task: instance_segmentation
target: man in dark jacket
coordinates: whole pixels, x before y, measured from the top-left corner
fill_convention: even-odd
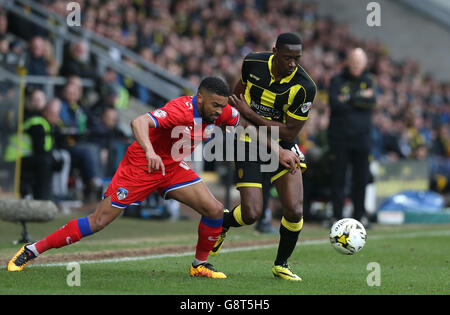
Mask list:
[[[44,56],[45,52],[45,43],[43,38],[39,36],[35,36],[31,41],[29,49],[29,53],[27,63],[27,75],[36,75],[47,76],[47,63]]]
[[[84,79],[90,79],[94,80],[98,79],[97,73],[94,66],[90,63],[89,46],[87,42],[83,40],[79,40],[70,44],[68,52],[64,59],[61,69],[61,75],[66,76],[78,76]]]
[[[328,138],[330,146],[330,156],[332,173],[331,184],[331,194],[334,216],[336,220],[342,218],[343,207],[346,194],[346,176],[349,164],[352,168],[351,197],[354,209],[353,215],[355,219],[362,220],[366,226],[368,222],[365,213],[365,191],[369,176],[370,135],[372,110],[376,103],[373,77],[366,71],[367,57],[364,51],[360,47],[350,51],[347,60],[347,65],[343,72],[333,77],[330,83],[329,94],[329,103],[331,112],[328,133]]]

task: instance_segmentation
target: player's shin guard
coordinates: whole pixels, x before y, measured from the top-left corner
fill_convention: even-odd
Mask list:
[[[217,219],[210,219],[203,216],[202,217],[198,227],[198,240],[196,248],[195,259],[198,261],[207,261],[210,252],[214,246],[222,230],[223,218]]]
[[[78,241],[82,238],[92,234],[89,223],[88,216],[80,218],[68,222],[68,223],[56,231],[49,235],[43,239],[33,244],[28,246],[35,254],[41,254],[46,251],[52,248],[58,248],[74,243]]]
[[[280,240],[277,255],[275,262],[275,265],[282,265],[287,262],[288,259],[292,253],[295,248],[297,241],[303,225],[303,218],[298,222],[291,222],[287,221],[283,216],[282,218],[280,228]]]

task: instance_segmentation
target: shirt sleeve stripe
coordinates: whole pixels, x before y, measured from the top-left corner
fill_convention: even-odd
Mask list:
[[[155,127],[156,128],[158,128],[159,125],[157,120],[149,111],[148,114],[153,121],[154,121]]]
[[[305,121],[303,120],[307,120],[309,115],[305,117],[306,116],[302,116],[296,115],[294,114],[289,111],[285,112],[287,113],[287,115],[295,119]]]
[[[238,125],[240,121],[240,114],[238,114],[236,123],[235,123],[234,127],[238,126]]]

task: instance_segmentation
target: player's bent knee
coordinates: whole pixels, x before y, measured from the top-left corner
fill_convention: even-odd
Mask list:
[[[284,217],[290,221],[291,222],[299,222],[303,217],[303,203],[301,202],[299,202],[294,204],[287,206],[289,207],[284,207]]]
[[[210,205],[205,207],[202,212],[203,212],[202,215],[212,219],[218,219],[223,217],[224,211],[224,207],[222,203],[218,201],[214,201],[216,202],[210,204]]]
[[[96,213],[94,212],[93,214],[89,216],[90,230],[91,228],[92,233],[95,233],[103,229],[110,223],[115,219],[116,215],[112,215],[107,213]]]
[[[104,228],[110,223],[118,216],[122,213],[123,210],[112,206],[110,197],[107,197],[101,201],[93,214],[89,215],[89,222],[92,233],[98,232]]]
[[[248,205],[241,205],[241,214],[243,222],[247,225],[250,225],[257,221],[260,217],[262,213],[262,207],[261,207],[257,205],[250,205],[246,204]]]

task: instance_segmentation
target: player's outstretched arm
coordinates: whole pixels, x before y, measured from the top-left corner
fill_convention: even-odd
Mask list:
[[[151,143],[149,136],[149,128],[154,128],[156,127],[155,123],[147,113],[136,118],[131,122],[131,126],[134,136],[136,140],[143,149],[146,155],[146,158],[148,162],[148,172],[150,173],[153,169],[157,170],[161,169],[163,175],[165,175],[165,167],[160,157],[155,152]]]

